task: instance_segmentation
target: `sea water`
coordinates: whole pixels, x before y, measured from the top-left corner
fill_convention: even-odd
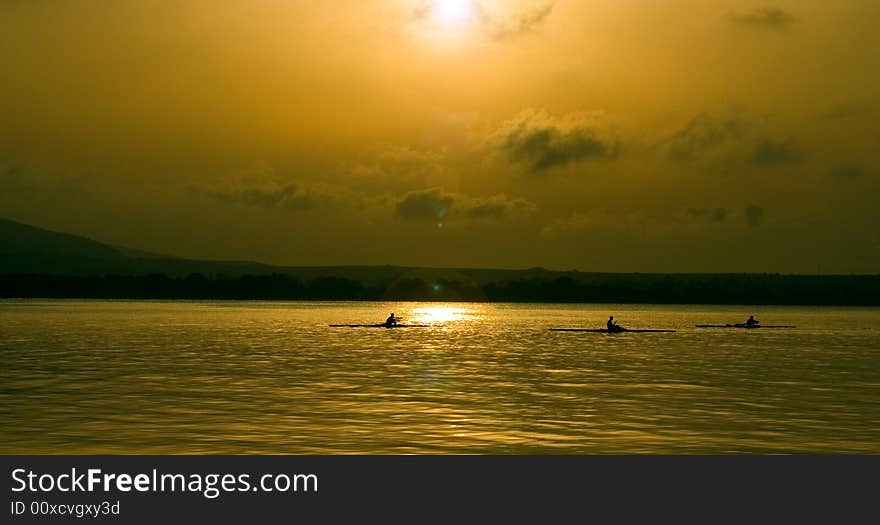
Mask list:
[[[437,303],[296,302],[160,302],[9,300],[0,304],[0,453],[265,454],[455,454],[738,453],[880,453],[880,309],[853,308]],[[674,329],[676,333],[614,334],[549,332],[550,327],[601,327],[612,313],[622,325],[633,328]],[[796,325],[794,329],[698,329],[693,325],[742,322],[752,313],[765,324]],[[381,323],[392,312],[421,328],[330,328],[329,323]]]

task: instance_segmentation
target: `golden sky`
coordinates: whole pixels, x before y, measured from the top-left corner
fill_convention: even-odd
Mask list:
[[[0,3],[0,216],[136,248],[196,258],[244,259],[291,265],[359,264],[576,269],[591,271],[735,271],[877,273],[880,269],[880,4],[876,0],[718,1],[700,0],[305,0],[8,0]]]

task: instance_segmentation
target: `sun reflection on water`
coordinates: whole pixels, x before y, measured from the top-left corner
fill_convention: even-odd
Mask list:
[[[417,323],[436,324],[461,321],[470,317],[468,310],[460,307],[444,306],[432,306],[428,307],[422,307],[414,308],[411,312],[412,320]]]

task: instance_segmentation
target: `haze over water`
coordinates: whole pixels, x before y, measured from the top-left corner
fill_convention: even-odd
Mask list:
[[[435,453],[880,453],[880,310],[846,308],[491,304],[253,302],[132,302],[16,300],[0,302],[0,453],[318,454]],[[553,333],[548,327],[601,327],[609,314],[630,328],[674,328],[678,333],[636,334]],[[797,324],[793,330],[694,329],[694,324],[740,322],[753,313],[765,324]],[[327,324],[381,322],[392,310],[407,322],[431,324],[428,329],[332,328]]]

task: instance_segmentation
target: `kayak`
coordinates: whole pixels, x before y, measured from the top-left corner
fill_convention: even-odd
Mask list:
[[[607,333],[611,334],[616,333],[630,332],[637,333],[672,333],[676,330],[658,329],[626,329],[611,331],[607,329],[597,329],[575,328],[550,328],[549,331],[568,332],[580,332],[603,333]]]
[[[742,323],[737,324],[713,325],[694,325],[698,328],[739,328],[746,329],[769,328],[797,328],[793,325],[763,325],[749,326]]]
[[[377,324],[330,324],[329,327],[349,327],[353,328],[360,327],[385,328],[398,328],[421,327],[429,327],[432,325],[416,325],[412,324],[408,325],[399,324],[395,325],[387,325],[384,323]]]

